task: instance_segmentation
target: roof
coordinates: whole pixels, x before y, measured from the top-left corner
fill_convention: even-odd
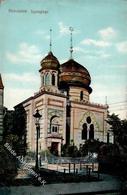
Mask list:
[[[83,66],[74,60],[72,59],[69,60],[61,65],[62,72],[73,72],[84,73],[87,74],[90,78],[90,75],[87,69]]]
[[[60,88],[62,89],[70,87],[68,86],[73,86],[82,87],[88,90],[89,93],[93,92],[92,91],[91,86],[90,88],[91,79],[90,75],[87,69],[83,66],[74,60],[72,59],[69,60],[61,65],[60,72],[61,70],[60,76],[60,80],[59,78],[60,84]]]
[[[4,86],[2,80],[1,73],[0,75],[0,89],[4,89]]]
[[[47,56],[43,59],[42,59],[40,63],[41,63],[41,69],[38,71],[41,71],[45,69],[58,70],[60,65],[58,59],[54,56],[52,52],[49,52]]]
[[[62,94],[59,94],[47,91],[41,91],[35,94],[35,95],[30,97],[18,104],[14,106],[14,108],[19,107],[19,106],[29,102],[30,101],[37,98],[42,95],[47,94],[56,96],[66,98],[66,95]]]

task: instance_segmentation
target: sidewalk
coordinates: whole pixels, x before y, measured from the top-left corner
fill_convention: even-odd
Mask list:
[[[27,186],[9,187],[4,187],[0,188],[0,195],[34,195],[53,195],[72,194],[81,193],[92,192],[111,191],[113,190],[116,191],[120,190],[121,185],[120,181],[116,178],[112,176],[103,174],[103,175],[100,176],[103,178],[103,181],[95,182],[88,182],[82,183],[84,182],[78,183],[72,183],[50,184],[43,186],[37,186],[39,187],[33,186]]]

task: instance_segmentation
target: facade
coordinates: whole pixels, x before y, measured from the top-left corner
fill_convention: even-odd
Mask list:
[[[3,122],[4,108],[4,100],[3,102],[4,98],[4,88],[1,75],[0,73],[0,141],[2,141],[3,135]]]
[[[36,145],[36,128],[34,119],[33,115],[37,109],[42,116],[40,120],[39,145],[39,151],[48,149],[55,154],[61,154],[61,144],[68,144],[72,142],[78,147],[82,144],[88,139],[98,139],[101,141],[106,141],[107,139],[106,116],[107,118],[107,105],[102,105],[94,104],[90,102],[90,95],[92,92],[92,88],[90,87],[91,79],[90,75],[87,69],[71,58],[71,59],[64,63],[60,65],[58,59],[54,56],[52,52],[49,52],[47,56],[40,63],[41,67],[39,71],[41,80],[41,83],[39,91],[29,98],[17,105],[15,109],[21,107],[25,110],[26,116],[26,137],[27,147],[29,151],[35,151]]]

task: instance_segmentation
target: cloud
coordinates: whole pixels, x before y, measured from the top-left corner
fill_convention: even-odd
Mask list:
[[[7,52],[6,55],[7,59],[11,62],[15,64],[23,63],[28,64],[38,63],[40,60],[42,55],[41,54],[37,46],[33,45],[30,45],[24,42],[25,43],[21,43],[19,46],[19,50],[15,53]]]
[[[17,88],[10,88],[7,90],[6,88],[5,93],[5,103],[4,105],[9,109],[11,109],[16,105],[20,103],[26,99],[30,97],[34,94],[34,90],[33,89],[29,89],[19,88],[21,89]]]
[[[114,38],[116,35],[116,31],[111,27],[107,27],[107,28],[99,30],[98,33],[103,40],[108,40]]]
[[[80,47],[74,47],[73,50],[75,52],[86,53],[85,49],[84,49]]]
[[[116,31],[111,27],[106,27],[108,28],[101,29],[96,33],[99,35],[99,39],[95,39],[89,38],[82,40],[80,43],[84,45],[93,46],[97,47],[104,48],[108,47],[112,45],[111,40],[113,38],[116,36]]]
[[[119,90],[112,85],[110,85],[110,91],[109,89],[109,85],[106,85],[102,83],[98,84],[98,82],[96,82],[91,85],[93,89],[93,93],[91,95],[92,101],[104,103],[105,101],[105,97],[107,96],[108,101],[113,102],[114,102],[116,96],[117,97],[119,98],[117,99],[121,99],[125,97],[126,93],[125,88],[123,87],[119,88]]]
[[[35,91],[38,91],[39,89],[40,80],[39,76],[33,73],[25,73],[21,74],[11,73],[5,73],[2,75],[4,82],[5,86],[5,106],[11,109],[17,104],[34,95]]]
[[[101,52],[95,52],[86,54],[86,56],[85,57],[90,59],[94,59],[92,58],[97,59],[101,59],[99,58],[105,59],[111,57],[111,55],[107,53],[103,52],[99,51]]]
[[[113,78],[114,80],[116,77],[116,75],[112,74],[111,75],[109,71],[109,74],[105,74],[97,75],[94,76],[94,80],[95,78],[98,83],[102,81],[103,79],[103,82],[107,80],[108,82],[110,80],[111,82]],[[100,86],[100,85],[99,84],[99,86]],[[95,85],[95,87],[96,87],[96,86]]]
[[[102,48],[111,46],[111,43],[108,42],[103,40],[99,40],[89,39],[83,39],[85,40],[81,41],[81,44],[90,46],[91,45],[97,47],[102,47]]]
[[[41,39],[44,39],[49,40],[50,38],[50,32],[47,33],[47,32],[41,30],[37,30],[33,33],[36,35],[40,35],[39,36],[43,38]]]
[[[87,50],[81,47],[74,47],[73,51],[74,49],[74,52],[84,54],[86,59],[86,57],[89,58],[109,58],[111,55],[105,52],[106,51],[98,50],[94,51],[96,50],[91,51],[93,50]]]
[[[8,74],[3,74],[3,76],[4,80],[9,82],[10,81],[18,82],[31,83],[31,81],[35,83],[33,84],[38,83],[38,77],[39,79],[38,75],[36,75],[32,73],[25,73],[21,74],[11,73],[6,73]]]
[[[41,30],[36,30],[34,33],[34,34],[42,36],[45,35],[46,32]]]
[[[103,52],[100,54],[100,58],[104,58],[102,59],[107,58],[111,57],[111,55],[107,53]],[[99,56],[98,55],[98,57],[99,57]]]
[[[60,64],[62,64],[66,62],[68,60],[65,58],[61,59],[59,59]]]
[[[122,69],[126,69],[127,72],[127,64],[113,64],[111,65],[110,63],[110,68],[112,68],[116,70],[116,69],[120,69],[118,70]]]
[[[75,31],[74,28],[70,26],[66,26],[63,22],[59,22],[58,24],[59,28],[59,32],[61,36],[70,34],[70,28],[72,28],[73,29],[73,34],[77,34],[81,32],[80,31],[76,30]]]
[[[125,101],[126,99],[126,97],[127,93],[125,88],[123,87],[119,88],[119,90],[116,88],[118,87],[114,88],[113,84],[112,87],[110,84],[110,88],[109,90],[109,85],[106,85],[101,82],[99,83],[98,81],[92,84],[91,85],[91,86],[93,90],[92,94],[90,96],[90,102],[92,102],[104,104],[106,103],[106,99],[107,99],[107,103],[110,104],[110,102],[115,102],[116,100],[116,96],[118,100],[116,101],[122,101],[120,100]],[[122,118],[126,118],[126,110],[120,111],[122,110],[112,110],[109,106],[109,111],[110,109],[111,113],[113,112],[117,114]]]
[[[120,64],[118,67],[122,69],[126,69],[127,71],[127,64]]]
[[[59,27],[59,31],[61,35],[69,34],[70,33],[69,28],[70,27],[66,26],[61,22],[58,23]]]
[[[45,39],[49,40],[51,38],[49,37],[51,36],[47,35],[46,34]]]
[[[122,41],[124,42],[120,42],[116,44],[117,51],[124,54],[127,54],[127,41]]]

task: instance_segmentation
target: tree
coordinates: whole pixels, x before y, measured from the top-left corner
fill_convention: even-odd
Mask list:
[[[3,128],[4,128],[3,135],[3,139],[5,139],[8,134],[12,133],[14,125],[14,111],[12,110],[8,110],[6,107],[4,111],[6,113],[4,113]]]
[[[74,145],[74,143],[69,145],[66,144],[62,146],[62,156],[71,157],[76,157],[80,156],[77,146]]]
[[[26,155],[26,151],[27,147],[26,142],[26,112],[21,103],[18,107],[15,107],[15,110],[9,110],[5,109],[4,122],[3,124],[4,128],[3,139],[4,137],[4,142],[9,142],[12,146],[15,151],[16,151],[17,155]],[[17,140],[17,141],[15,140],[16,138]]]
[[[26,143],[26,119],[27,117],[26,112],[22,104],[21,104],[17,107],[15,107],[14,116],[13,134],[14,134],[18,136],[18,140],[17,143],[14,144],[15,152],[16,150],[17,155],[26,155],[27,144]]]
[[[127,120],[125,119],[123,120],[121,120],[121,128],[117,138],[117,140],[120,146],[127,152]]]
[[[113,133],[114,137],[114,144],[115,144],[120,147],[125,148],[127,147],[127,121],[126,119],[122,120],[118,117],[119,116],[113,113],[112,115],[108,115],[108,119],[107,122],[110,126],[110,131]]]
[[[107,122],[110,126],[110,131],[112,131],[114,135],[114,143],[111,147],[110,144],[107,149],[108,149],[107,153],[105,155],[102,151],[100,152],[104,154],[102,155],[100,155],[100,159],[103,160],[105,160],[105,163],[109,162],[109,165],[108,169],[106,170],[109,170],[109,167],[110,167],[113,172],[114,170],[114,173],[120,175],[122,178],[123,179],[127,180],[127,144],[127,121],[126,119],[122,120],[115,114],[113,114],[108,116]],[[100,148],[103,150],[104,152],[104,148]]]
[[[116,139],[119,135],[121,127],[121,121],[119,117],[117,117],[119,116],[113,113],[112,115],[108,115],[107,123],[110,125],[110,131],[113,133],[114,137],[114,144],[116,141]]]

